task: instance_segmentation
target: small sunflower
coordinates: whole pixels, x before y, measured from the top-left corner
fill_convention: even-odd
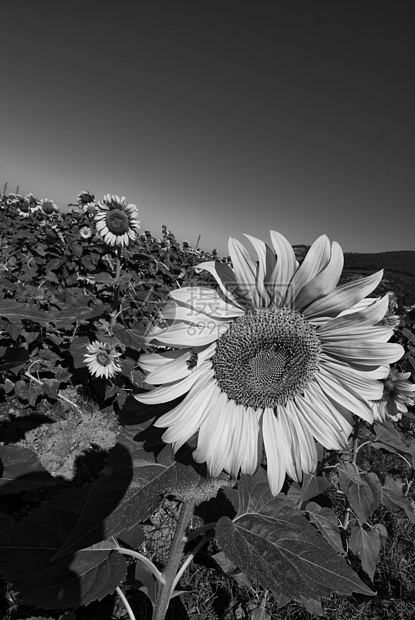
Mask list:
[[[383,382],[384,386],[382,398],[372,403],[373,407],[374,415],[375,420],[382,422],[389,418],[395,421],[401,419],[403,413],[408,411],[407,405],[414,405],[415,397],[415,384],[410,383],[408,380],[411,374],[410,372],[402,373],[395,368],[391,368],[389,373]]]
[[[132,204],[127,204],[125,197],[120,197],[107,194],[102,201],[97,204],[97,213],[95,216],[96,226],[97,230],[106,243],[112,246],[117,245],[124,246],[128,246],[131,241],[135,241],[137,237],[137,232],[140,227],[138,217],[138,210],[136,206]]]
[[[22,202],[18,204],[18,213],[20,217],[24,218],[28,218],[30,215],[30,213],[32,210],[26,202]]]
[[[97,212],[98,208],[97,209],[98,205],[94,200],[90,202],[82,205],[82,212],[87,215],[91,218],[95,216]]]
[[[117,358],[121,356],[121,353],[118,353],[113,346],[96,340],[94,343],[87,346],[88,353],[84,355],[84,359],[92,376],[110,378],[117,374],[121,369]]]
[[[78,199],[78,204],[83,206],[89,203],[94,201],[95,197],[89,190],[87,191],[84,190],[79,193],[77,197]]]
[[[80,236],[84,239],[88,239],[92,236],[92,232],[89,226],[82,226],[80,230]]]
[[[31,210],[35,209],[37,206],[39,201],[37,199],[32,193],[28,193],[25,197],[24,200]]]
[[[223,469],[235,478],[240,474],[253,474],[266,457],[268,479],[272,494],[278,495],[287,476],[300,482],[303,472],[314,473],[318,462],[315,440],[330,450],[346,450],[355,415],[370,423],[375,419],[371,401],[381,399],[384,385],[370,373],[401,358],[404,352],[401,345],[387,342],[393,333],[391,327],[377,325],[388,309],[388,299],[366,298],[378,285],[382,278],[382,272],[339,286],[337,284],[343,269],[343,254],[339,245],[323,235],[314,242],[300,266],[290,243],[280,234],[271,230],[272,248],[260,240],[248,235],[258,257],[252,258],[247,249],[235,239],[229,239],[229,250],[233,268],[217,260],[198,264],[197,270],[207,270],[216,280],[220,290],[203,287],[183,287],[170,292],[171,300],[162,311],[166,327],[156,326],[148,336],[148,344],[163,347],[162,352],[141,355],[139,364],[147,374],[146,382],[158,386],[152,391],[134,396],[141,403],[158,404],[184,396],[180,404],[157,419],[155,425],[166,429],[162,437],[176,451],[197,433],[197,450],[192,454],[197,463],[206,462],[211,476],[218,476]]]

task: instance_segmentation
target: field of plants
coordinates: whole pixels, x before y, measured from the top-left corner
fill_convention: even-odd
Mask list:
[[[349,348],[343,356],[355,354],[348,408],[334,391],[332,380],[324,379],[337,423],[330,424],[330,410],[294,427],[286,422],[284,438],[290,437],[290,454],[283,438],[279,445],[282,473],[277,481],[268,437],[255,454],[250,456],[233,447],[227,457],[226,442],[211,425],[211,443],[198,407],[196,388],[205,389],[209,347],[231,335],[229,297],[239,330],[256,314],[243,306],[250,292],[241,285],[252,277],[263,300],[271,295],[266,273],[276,280],[275,252],[253,239],[259,260],[253,262],[236,243],[231,256],[219,257],[215,249],[205,252],[179,240],[164,224],[158,238],[145,228],[145,215],[123,198],[107,194],[102,200],[83,190],[69,212],[60,212],[53,200],[13,194],[0,195],[0,614],[1,620],[150,620],[175,619],[221,620],[404,619],[415,618],[415,308],[408,305],[401,278],[396,288],[391,275],[383,281],[349,266],[338,282],[355,309],[340,308],[329,317],[342,329],[358,316],[351,344],[373,329],[373,338],[360,358]],[[274,242],[295,273],[310,273],[313,259],[318,263],[309,280],[322,290],[314,305],[334,294],[320,275],[334,263],[324,261],[326,240],[291,251],[277,235]],[[304,283],[301,313],[296,311],[294,325],[314,345],[328,318],[322,313],[309,330],[302,316],[313,303]],[[192,315],[190,299],[196,294],[205,307]],[[251,446],[247,431],[240,427],[241,446]],[[288,305],[274,320],[284,328]],[[284,355],[296,345],[281,339]],[[275,347],[266,349],[267,359],[274,363]],[[369,369],[373,374],[365,384],[360,373]],[[232,280],[232,293],[222,284]],[[267,309],[256,310],[263,321]]]

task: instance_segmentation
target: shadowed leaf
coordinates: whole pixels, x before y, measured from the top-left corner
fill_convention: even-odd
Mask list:
[[[325,491],[327,487],[327,483],[326,479],[320,476],[318,478],[317,476],[305,473],[303,479],[301,489],[300,502],[301,504],[309,499],[310,499],[319,495]]]
[[[30,358],[27,350],[22,348],[7,348],[5,352],[0,357],[0,371],[2,371],[22,365],[27,362]]]
[[[415,512],[408,498],[403,495],[401,488],[395,480],[390,476],[386,476],[385,482],[382,488],[383,490],[383,502],[386,507],[393,509],[400,508],[404,510],[411,523],[415,523]]]
[[[225,574],[233,578],[237,582],[240,587],[247,587],[252,589],[252,585],[248,577],[232,562],[226,556],[223,552],[219,552],[211,556],[219,565]]]
[[[0,446],[0,456],[4,469],[2,477],[0,480],[0,495],[7,495],[19,493],[24,490],[28,490],[32,491],[40,488],[54,486],[61,483],[61,480],[55,478],[42,466],[36,453],[29,449],[19,446],[9,445],[11,446]]]
[[[98,542],[96,533],[102,530],[104,539],[115,536],[132,527],[138,522],[147,519],[155,509],[164,494],[172,494],[200,480],[200,476],[191,466],[187,466],[174,460],[171,448],[161,441],[158,429],[145,429],[145,441],[135,441],[134,438],[140,427],[128,427],[118,437],[118,442],[111,452],[104,470],[91,489],[81,515],[73,531],[61,549],[58,555],[64,555]],[[154,453],[158,451],[157,458]]]
[[[79,551],[73,555],[62,558],[55,558],[56,554],[72,531],[84,507],[88,492],[84,489],[79,489],[56,498],[0,534],[0,570],[3,577],[14,585],[23,601],[45,609],[55,609],[85,605],[95,600],[100,600],[105,596],[112,593],[125,577],[127,565],[123,557],[106,544],[99,544]]]

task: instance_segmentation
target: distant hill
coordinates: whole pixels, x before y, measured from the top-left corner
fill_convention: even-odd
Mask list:
[[[346,252],[344,255],[344,267],[340,283],[348,282],[359,277],[365,276],[384,268],[384,277],[380,285],[373,294],[380,295],[392,289],[396,294],[400,305],[415,305],[415,251],[390,251],[392,252],[368,253],[358,253]],[[293,246],[298,260],[302,260],[308,250],[309,246],[303,245]]]

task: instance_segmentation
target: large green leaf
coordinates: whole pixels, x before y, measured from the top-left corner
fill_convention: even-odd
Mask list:
[[[239,510],[233,521],[226,517],[222,517],[217,524],[216,531],[219,544],[230,560],[249,576],[259,581],[263,587],[271,589],[279,601],[293,598],[304,605],[304,601],[318,601],[322,597],[327,597],[333,592],[349,595],[355,591],[369,596],[374,594],[359,578],[345,561],[339,557],[336,553],[308,521],[301,512],[283,499],[271,495],[265,475],[242,476],[239,485]]]
[[[29,319],[35,322],[45,323],[49,321],[48,313],[37,310],[31,304],[20,303],[10,299],[0,299],[0,316],[7,318],[11,323],[25,319]]]

